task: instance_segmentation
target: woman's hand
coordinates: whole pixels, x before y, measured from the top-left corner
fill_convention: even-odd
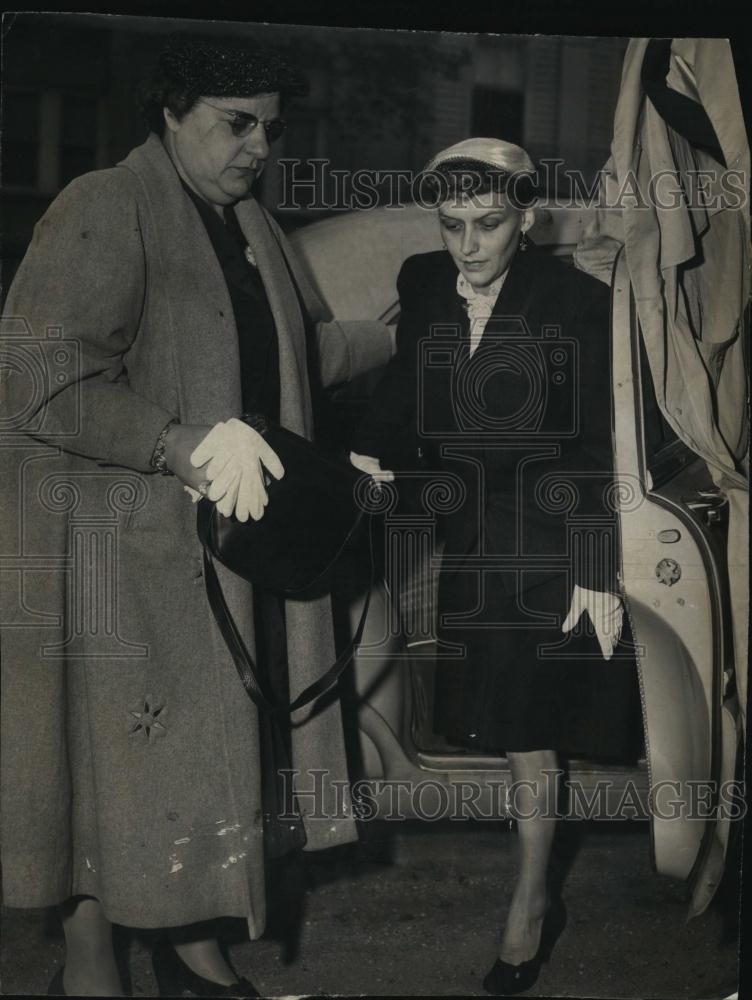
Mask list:
[[[587,590],[575,585],[569,612],[562,626],[562,632],[569,632],[578,622],[583,612],[587,612],[593,625],[604,659],[609,661],[620,638],[623,618],[623,605],[619,596],[608,592]]]
[[[375,482],[386,482],[394,480],[394,472],[389,470],[382,470],[380,464],[380,460],[374,457],[361,455],[351,452],[349,457],[352,465],[359,470],[372,476]]]
[[[217,502],[218,511],[228,518],[233,512],[239,521],[244,522],[250,517],[258,521],[263,515],[268,498],[265,486],[265,471],[278,480],[284,475],[284,469],[277,455],[258,432],[236,417],[216,424],[201,440],[190,455],[190,463],[194,468],[202,470],[201,482],[211,482],[207,492],[208,499]]]
[[[190,456],[200,442],[204,439],[211,428],[204,425],[188,425],[176,423],[170,427],[165,440],[164,456],[167,468],[191,490],[195,492],[202,483],[206,482],[205,469],[198,469],[191,464]]]

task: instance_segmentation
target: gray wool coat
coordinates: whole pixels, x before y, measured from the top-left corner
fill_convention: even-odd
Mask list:
[[[8,296],[3,321],[2,522],[2,866],[5,903],[14,906],[50,906],[76,893],[97,896],[110,920],[137,927],[168,927],[224,915],[246,917],[252,938],[265,929],[265,899],[257,717],[214,624],[205,595],[194,508],[177,479],[152,473],[150,460],[158,435],[170,418],[208,426],[241,412],[237,333],[227,289],[206,232],[158,137],[152,135],[117,167],[80,176],[58,196],[38,225]],[[308,436],[312,426],[303,319],[290,271],[317,326],[323,381],[333,383],[386,362],[390,352],[388,331],[379,323],[337,323],[326,317],[274,222],[255,200],[238,205],[238,216],[267,289],[279,336],[282,424]],[[350,798],[334,796],[331,781],[347,779],[340,706],[336,700],[322,710],[303,709],[293,721],[293,759],[299,792],[319,788],[325,808],[312,795],[300,797],[311,850],[355,840]],[[291,697],[329,667],[334,655],[330,599],[286,603]],[[251,587],[223,570],[224,593],[253,650]]]

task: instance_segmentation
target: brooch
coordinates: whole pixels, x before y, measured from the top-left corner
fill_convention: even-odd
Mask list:
[[[257,262],[254,254],[250,246],[251,245],[247,245],[244,252],[245,257],[249,264],[254,267],[257,267]]]

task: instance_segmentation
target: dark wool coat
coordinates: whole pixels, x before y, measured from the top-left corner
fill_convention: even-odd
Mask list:
[[[153,135],[115,168],[81,176],[63,191],[42,219],[8,296],[3,323],[4,371],[2,440],[2,854],[5,903],[15,906],[45,906],[79,893],[99,898],[109,919],[131,926],[166,927],[228,914],[245,917],[254,938],[264,931],[265,907],[257,716],[214,625],[205,596],[194,509],[177,478],[154,474],[149,463],[158,435],[170,418],[207,426],[241,413],[238,339],[228,292],[205,229],[159,139]],[[329,384],[386,362],[390,352],[388,331],[380,324],[338,324],[326,318],[273,221],[254,199],[236,206],[240,224],[255,254],[275,319],[279,341],[282,424],[310,436],[312,423],[303,315],[291,273],[317,327],[322,376]],[[347,778],[339,702],[302,711],[293,722],[293,766],[301,770],[297,788],[331,791],[330,780]],[[292,697],[331,664],[334,648],[329,597],[286,604]],[[327,798],[329,816],[316,819],[313,796],[300,798],[311,850],[355,840],[351,806]],[[251,588],[223,571],[224,593],[253,650]]]
[[[473,736],[484,747],[520,751],[549,748],[605,756],[631,753],[639,725],[639,701],[633,660],[627,652],[605,665],[593,634],[563,636],[560,627],[568,609],[574,583],[591,590],[616,591],[618,557],[613,472],[608,289],[600,282],[530,245],[525,252],[516,252],[477,349],[469,355],[469,322],[456,286],[457,268],[449,254],[441,251],[410,257],[398,277],[401,310],[396,352],[375,392],[354,442],[354,451],[388,460],[407,435],[451,485],[443,519],[444,550],[439,585],[439,655],[436,673],[434,727],[457,742]]]
[[[463,501],[450,506],[444,519],[447,555],[458,556],[474,551],[507,555],[522,574],[508,592],[527,589],[566,569],[583,588],[607,590],[616,586],[614,561],[598,557],[599,543],[611,537],[615,523],[612,487],[612,427],[610,382],[609,291],[602,283],[530,245],[527,251],[515,253],[480,344],[471,357],[468,352],[469,322],[456,288],[457,268],[448,253],[439,251],[415,256],[406,261],[397,280],[401,307],[396,356],[391,360],[356,433],[354,450],[379,457],[388,453],[395,438],[407,427],[416,435],[424,452],[463,481]],[[589,521],[594,532],[592,553],[576,553],[570,546],[573,520]]]

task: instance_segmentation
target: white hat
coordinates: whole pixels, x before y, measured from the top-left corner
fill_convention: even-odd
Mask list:
[[[430,172],[440,165],[456,160],[473,160],[484,164],[491,168],[514,174],[535,172],[534,164],[525,150],[514,144],[494,138],[476,137],[464,140],[444,150],[433,157],[424,168],[424,172]]]

